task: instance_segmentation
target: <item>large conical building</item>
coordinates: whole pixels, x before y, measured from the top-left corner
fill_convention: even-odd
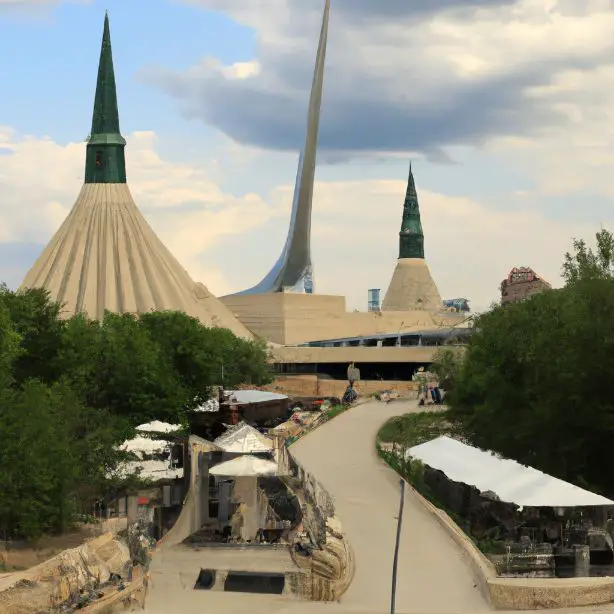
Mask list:
[[[81,312],[100,320],[106,310],[121,313],[141,313],[153,310],[178,310],[197,318],[206,325],[228,328],[238,335],[249,338],[253,335],[238,321],[230,311],[201,284],[196,284],[156,235],[136,206],[126,181],[125,150],[126,140],[121,136],[108,16],[105,16],[91,132],[87,143],[84,184],[70,213],[24,279],[21,288],[41,287],[47,289],[53,298],[63,305],[63,315],[68,316]]]
[[[424,257],[424,236],[422,227],[418,200],[414,177],[410,163],[409,177],[403,209],[403,214],[401,228],[399,235],[399,255],[393,275],[382,305],[382,311],[412,311],[416,310],[437,311],[442,310],[442,300]]]

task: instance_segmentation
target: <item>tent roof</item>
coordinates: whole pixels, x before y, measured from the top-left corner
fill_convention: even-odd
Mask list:
[[[181,425],[174,425],[160,421],[156,420],[145,424],[140,425],[136,428],[136,432],[166,433],[176,432],[182,429]]]
[[[235,390],[227,391],[230,395],[235,397],[237,402],[241,404],[248,404],[272,401],[273,400],[279,400],[288,399],[287,395],[266,391],[252,389],[248,390]]]
[[[231,428],[225,433],[216,439],[214,443],[225,451],[231,453],[243,453],[270,452],[273,448],[273,441],[249,425],[241,422],[237,427]]]
[[[183,468],[171,468],[169,461],[159,460],[141,460],[128,462],[121,465],[118,470],[118,476],[125,477],[138,473],[142,479],[150,479],[154,481],[161,480],[175,479],[182,478],[184,474]]]
[[[492,491],[503,501],[515,504],[522,507],[545,507],[614,506],[614,501],[543,473],[535,469],[468,445],[447,436],[443,436],[411,448],[407,451],[407,455],[419,460],[430,467],[443,472],[450,480],[474,486],[482,492]]]
[[[172,447],[173,443],[165,440],[156,440],[141,436],[138,436],[130,440],[125,441],[121,446],[122,450],[130,452],[150,454],[161,453],[168,450]]]
[[[271,476],[278,475],[278,468],[277,463],[249,455],[244,455],[219,464],[210,469],[209,473],[214,476],[237,477],[246,477]]]

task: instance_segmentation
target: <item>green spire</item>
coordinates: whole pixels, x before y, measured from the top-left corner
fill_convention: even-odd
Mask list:
[[[415,183],[410,162],[409,176],[403,210],[403,214],[399,244],[399,259],[406,258],[424,258],[424,238]]]
[[[98,72],[91,130],[87,146],[85,174],[85,183],[126,183],[126,176],[124,149],[126,142],[120,132],[116,87],[112,54],[108,14],[105,14],[104,26]]]

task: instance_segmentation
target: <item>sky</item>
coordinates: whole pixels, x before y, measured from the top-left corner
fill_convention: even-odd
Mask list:
[[[443,298],[468,298],[474,311],[483,310],[499,298],[499,284],[514,266],[529,266],[557,287],[563,258],[574,238],[593,239],[600,227],[614,229],[614,182],[610,180],[614,159],[614,0],[332,0],[312,220],[312,252],[316,293],[346,295],[348,308],[366,310],[368,288],[387,289],[398,252],[398,235],[410,159],[416,180],[425,236],[425,256]],[[109,12],[122,132],[127,140],[128,181],[136,202],[150,224],[194,279],[219,296],[257,284],[275,262],[285,242],[299,152],[304,142],[307,108],[324,0],[0,0],[0,231],[0,279],[15,288],[71,209],[83,181],[85,140],[89,132],[104,14]]]

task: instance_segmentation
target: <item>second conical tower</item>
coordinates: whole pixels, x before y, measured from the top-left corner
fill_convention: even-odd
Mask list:
[[[238,321],[230,311],[201,284],[196,284],[156,235],[136,206],[127,184],[124,151],[126,143],[120,132],[116,88],[108,16],[105,17],[91,132],[87,143],[84,184],[70,213],[24,279],[22,288],[42,287],[48,290],[52,298],[62,304],[64,317],[83,312],[93,319],[102,319],[106,310],[121,313],[141,313],[156,310],[182,311],[208,325],[228,328],[238,335],[249,338],[253,335]]]
[[[442,300],[424,257],[424,237],[414,176],[410,165],[409,175],[403,210],[401,228],[399,235],[399,254],[396,266],[382,305],[382,311],[407,311],[422,310],[435,312],[442,310]]]

